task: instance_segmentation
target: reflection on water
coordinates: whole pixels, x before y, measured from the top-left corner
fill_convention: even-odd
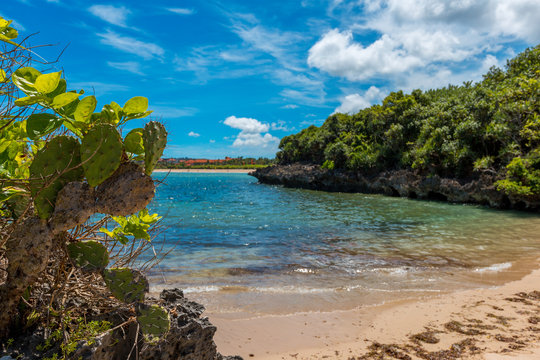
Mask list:
[[[347,308],[449,289],[473,287],[496,283],[498,272],[537,256],[540,252],[538,237],[540,217],[534,214],[493,210],[471,205],[455,205],[373,195],[330,193],[293,189],[257,184],[255,179],[244,174],[209,174],[177,173],[168,175],[164,184],[159,187],[151,208],[163,216],[167,230],[158,238],[174,249],[162,264],[150,275],[154,289],[178,286],[216,311],[248,310],[257,313],[324,309],[331,302],[334,308]]]

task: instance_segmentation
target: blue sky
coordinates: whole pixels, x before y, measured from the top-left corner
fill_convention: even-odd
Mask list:
[[[49,43],[58,45],[37,50],[46,60],[54,60],[63,48],[68,45],[58,64],[50,66],[50,70],[63,69],[70,89],[84,89],[87,94],[94,92],[101,105],[114,101],[123,104],[130,96],[148,96],[153,117],[165,122],[170,133],[166,156],[183,157],[274,156],[280,138],[313,124],[321,125],[326,117],[337,111],[353,113],[380,100],[391,90],[426,89],[480,79],[490,66],[501,66],[517,53],[540,42],[540,0],[381,0],[195,1],[154,0],[150,1],[9,0],[2,3],[0,15],[13,20],[23,36],[39,32],[30,39],[33,45]]]

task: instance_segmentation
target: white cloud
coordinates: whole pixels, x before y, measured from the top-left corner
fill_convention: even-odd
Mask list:
[[[128,36],[122,36],[112,31],[109,30],[105,33],[96,34],[101,38],[101,43],[108,45],[125,52],[137,55],[147,60],[151,59],[155,57],[159,58],[163,56],[165,52],[163,48],[153,43],[147,43]]]
[[[279,142],[279,138],[273,136],[268,132],[270,127],[268,124],[264,124],[257,120],[252,118],[249,118],[230,116],[225,119],[224,124],[241,131],[237,136],[232,145],[234,147],[260,147],[265,148],[272,147],[277,149],[277,146]]]
[[[333,29],[324,35],[309,51],[308,62],[309,66],[318,68],[332,75],[346,78],[352,81],[364,80],[372,77],[376,75],[387,75],[406,71],[412,67],[418,66],[422,64],[421,60],[410,55],[399,46],[400,44],[389,36],[385,34],[378,40],[366,47],[353,41],[353,35],[351,31],[340,32],[339,30]]]
[[[287,127],[287,123],[286,122],[282,120],[278,120],[277,122],[273,122],[270,126],[271,130],[276,131],[286,131],[286,132],[295,130],[295,128],[293,127],[291,128]]]
[[[287,109],[295,109],[299,107],[298,105],[294,104],[288,104],[283,106],[280,108]]]
[[[168,8],[165,10],[167,10],[176,14],[183,15],[191,15],[195,13],[196,12],[194,9],[184,8]]]
[[[269,128],[269,124],[264,124],[257,120],[252,118],[248,118],[242,117],[239,118],[235,116],[230,116],[225,119],[224,124],[236,129],[240,130],[244,133],[251,133],[249,134],[257,133],[268,132]]]
[[[241,132],[237,137],[233,143],[233,147],[261,147],[265,148],[274,145],[274,146],[279,142],[279,138],[275,137],[268,133],[263,135],[259,133],[245,133]]]
[[[121,70],[130,72],[136,74],[140,75],[144,75],[140,68],[140,64],[136,62],[131,61],[127,62],[113,62],[109,61],[107,62],[108,66]]]
[[[307,64],[331,75],[353,81],[363,81],[371,79],[383,79],[395,86],[402,84],[416,88],[423,88],[443,86],[455,80],[466,80],[477,71],[482,70],[487,57],[493,64],[508,56],[507,49],[514,44],[535,46],[540,40],[540,2],[536,0],[461,0],[457,1],[439,0],[333,0],[328,9],[330,16],[341,21],[341,27],[326,31],[309,51]],[[379,34],[375,40],[366,40],[369,33]]]
[[[505,1],[497,1],[497,5],[495,8],[495,17],[498,21],[494,25],[502,34],[514,36],[528,41],[534,44],[540,43],[540,2],[536,0],[509,0]]]
[[[200,137],[200,134],[192,131],[191,130],[188,134],[189,137],[193,137],[195,138]]]
[[[290,54],[291,50],[296,47],[303,38],[302,34],[290,32],[284,32],[279,30],[267,28],[261,25],[252,26],[251,24],[235,23],[231,30],[237,35],[248,45],[255,50],[261,51],[273,57],[280,62],[283,67],[297,71],[301,69],[301,63]]]
[[[214,143],[217,141],[213,139],[210,139],[209,141],[210,143]]]
[[[127,27],[126,20],[131,11],[125,7],[117,7],[110,5],[93,5],[88,9],[92,14],[109,23],[115,25],[122,27]]]
[[[334,113],[345,113],[352,114],[356,113],[360,110],[370,106],[377,102],[381,100],[384,94],[380,89],[372,85],[363,95],[357,93],[351,94],[346,96],[341,99],[341,105],[335,109]]]

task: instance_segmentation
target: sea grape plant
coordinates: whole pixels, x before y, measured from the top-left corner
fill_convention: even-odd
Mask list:
[[[4,226],[0,246],[7,260],[6,279],[0,286],[0,301],[4,308],[0,315],[0,338],[7,336],[18,314],[18,305],[22,295],[40,276],[47,266],[53,246],[64,249],[71,262],[82,270],[100,273],[114,297],[135,307],[141,329],[149,336],[162,336],[169,328],[168,312],[159,307],[149,307],[144,304],[144,296],[149,283],[140,271],[127,268],[109,268],[109,250],[101,241],[82,241],[64,234],[98,213],[109,215],[121,226],[120,230],[101,230],[124,245],[129,241],[128,236],[150,240],[147,229],[160,218],[156,214],[149,215],[146,207],[154,195],[155,187],[150,176],[166,145],[168,132],[160,122],[150,121],[142,128],[133,129],[123,139],[122,128],[128,121],[146,117],[151,114],[146,97],[137,96],[130,99],[122,106],[113,101],[96,111],[98,102],[94,95],[84,96],[84,91],[69,90],[62,71],[44,73],[30,66],[22,66],[16,61],[7,61],[8,57],[26,48],[15,42],[19,33],[10,26],[11,22],[0,17],[0,41],[5,44],[0,55],[0,95],[3,99],[0,111],[0,208]]]

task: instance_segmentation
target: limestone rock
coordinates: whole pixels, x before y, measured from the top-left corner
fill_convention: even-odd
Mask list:
[[[283,185],[289,187],[339,192],[380,193],[385,195],[438,200],[459,203],[471,203],[485,205],[496,208],[508,208],[537,211],[540,207],[540,202],[525,198],[509,197],[497,190],[494,184],[499,179],[492,175],[480,174],[476,178],[466,179],[442,178],[438,176],[427,177],[410,170],[400,170],[386,171],[375,174],[365,174],[358,172],[322,169],[319,165],[297,163],[288,165],[277,165],[259,169],[250,173],[262,183]]]

